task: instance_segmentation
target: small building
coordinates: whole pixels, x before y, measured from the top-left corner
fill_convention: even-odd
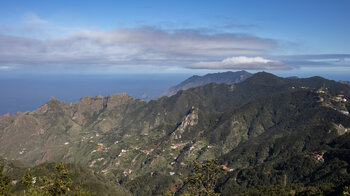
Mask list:
[[[225,166],[226,165],[221,165],[222,169],[226,170],[224,171],[232,172],[234,170],[232,169],[231,169]]]
[[[339,102],[343,100],[343,98],[338,96],[333,99],[338,102]]]
[[[323,155],[315,153],[312,153],[312,155],[316,160],[324,162],[324,160]]]
[[[179,146],[179,144],[175,144],[171,146],[171,149],[177,149]]]
[[[347,111],[340,111],[345,115],[349,115],[349,112]]]

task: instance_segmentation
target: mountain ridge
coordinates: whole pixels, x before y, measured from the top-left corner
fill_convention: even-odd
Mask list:
[[[205,85],[211,83],[216,83],[220,84],[222,83],[229,84],[233,84],[241,82],[250,77],[252,74],[248,72],[244,71],[240,71],[234,72],[229,71],[227,72],[217,73],[207,74],[203,76],[194,75],[180,83],[172,87],[171,87],[160,95],[160,97],[165,96],[170,96],[175,95],[178,91],[182,90],[186,90],[192,88]]]
[[[254,183],[245,177],[250,171],[247,167],[257,168],[265,166],[276,176],[265,176],[276,184],[283,181],[282,170],[274,169],[273,164],[287,165],[279,157],[291,160],[293,147],[299,149],[294,152],[299,156],[305,156],[317,149],[325,149],[328,154],[331,149],[338,153],[339,149],[325,147],[322,143],[327,144],[332,140],[347,134],[345,130],[350,130],[349,117],[344,112],[349,110],[350,106],[347,101],[340,100],[338,96],[341,92],[345,98],[350,97],[350,86],[317,77],[305,79],[294,79],[282,78],[262,71],[241,82],[233,85],[212,83],[182,91],[170,97],[164,97],[146,102],[132,97],[126,94],[112,95],[104,97],[85,97],[73,104],[64,103],[54,99],[45,104],[35,111],[26,113],[20,113],[16,116],[0,116],[0,155],[9,160],[16,159],[35,166],[48,161],[78,163],[96,169],[106,177],[130,188],[134,194],[142,192],[138,186],[139,179],[145,179],[151,183],[161,183],[156,186],[151,185],[145,194],[159,193],[173,184],[184,184],[184,178],[190,171],[192,160],[202,161],[218,157],[220,163],[235,170],[225,175],[235,187],[222,182],[219,188],[224,195],[234,192],[238,193],[259,185],[270,185],[253,178],[258,184]],[[309,183],[298,177],[290,175],[290,182]],[[304,141],[309,137],[315,141],[309,149]],[[287,143],[292,149],[281,147],[281,143]],[[282,139],[283,137],[295,140],[295,144]],[[306,150],[301,150],[297,144],[304,145]],[[313,132],[323,136],[324,137],[314,137]],[[235,174],[240,183],[234,181]],[[171,180],[162,182],[168,176]],[[152,173],[158,173],[150,179]],[[155,190],[158,185],[163,188]],[[332,176],[331,183],[336,181]],[[283,171],[290,172],[287,167]]]

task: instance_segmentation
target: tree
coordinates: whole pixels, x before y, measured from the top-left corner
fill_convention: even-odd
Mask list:
[[[37,180],[40,180],[33,176],[33,175],[30,169],[27,169],[24,176],[23,176],[21,180],[22,184],[26,187],[26,190],[24,190],[23,195],[28,196],[41,196],[45,195],[45,192],[38,186],[36,186]]]
[[[89,193],[91,192],[85,190],[81,188],[81,185],[80,187],[79,185],[75,187],[74,192],[74,196],[95,196],[95,194]]]
[[[0,195],[2,195],[6,196],[10,194],[11,188],[11,179],[7,176],[3,174],[4,166],[1,165],[0,168]]]
[[[49,184],[53,184],[47,187],[47,189],[51,196],[52,194],[53,196],[66,194],[66,193],[71,191],[70,186],[71,188],[72,182],[72,181],[69,176],[70,172],[66,167],[66,165],[62,162],[63,163],[56,164],[55,167],[55,172],[52,176],[51,174],[51,180],[48,181],[53,181]]]
[[[218,160],[215,159],[211,160],[201,164],[196,161],[193,162],[194,172],[192,176],[186,178],[187,183],[188,187],[188,193],[187,194],[199,196],[218,196],[221,194],[215,192],[215,189],[217,181],[222,170],[221,166],[219,166],[217,161]]]
[[[34,177],[30,169],[27,169],[25,174],[22,178],[22,184],[25,184],[26,189],[23,193],[23,195],[28,196],[47,196],[45,195],[53,196],[64,195],[87,196],[94,196],[90,192],[83,189],[79,185],[72,188],[73,181],[70,177],[70,171],[64,163],[55,164],[54,173],[47,175],[49,176]]]
[[[350,196],[350,184],[349,186],[345,186],[343,190],[343,195],[346,196]]]

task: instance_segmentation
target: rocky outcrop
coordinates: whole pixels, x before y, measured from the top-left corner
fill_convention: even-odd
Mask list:
[[[198,114],[198,108],[195,108],[193,105],[189,112],[185,117],[183,121],[179,124],[173,133],[171,134],[173,139],[177,140],[182,138],[182,134],[186,131],[190,131],[192,128],[198,124],[198,119],[199,121]]]
[[[63,145],[72,141],[81,141],[82,131],[90,128],[87,127],[97,124],[94,131],[101,131],[103,132],[110,131],[119,119],[115,120],[113,117],[108,117],[109,111],[120,106],[130,104],[135,100],[129,95],[125,93],[111,95],[104,97],[100,96],[92,97],[84,97],[74,104],[70,104],[60,101],[53,97],[48,102],[32,112],[28,112],[24,113],[20,112],[15,115],[7,114],[0,117],[0,155],[9,159],[15,159],[22,160],[27,163],[33,163],[38,164],[50,160],[55,160],[65,155],[67,149],[62,148]]]
[[[135,100],[134,99],[133,97],[126,93],[121,93],[119,94],[109,95],[104,98],[104,105],[108,108],[106,109],[111,109],[118,106],[128,103],[131,101]]]

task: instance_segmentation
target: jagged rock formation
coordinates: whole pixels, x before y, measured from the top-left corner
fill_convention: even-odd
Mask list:
[[[173,133],[171,133],[172,136],[175,140],[180,139],[181,139],[182,135],[185,131],[191,131],[191,127],[192,128],[198,124],[198,109],[197,109],[193,106],[186,116],[185,117],[183,121],[177,126]]]

